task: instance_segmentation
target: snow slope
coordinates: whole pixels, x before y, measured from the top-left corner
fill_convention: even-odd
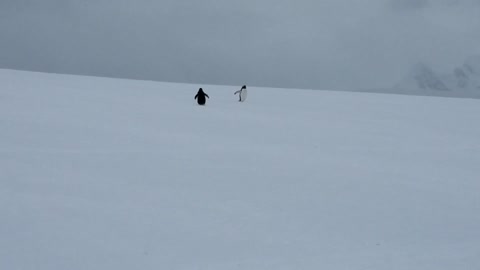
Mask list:
[[[87,269],[117,270],[124,269],[294,269],[465,270],[480,269],[480,100],[339,92],[257,88],[249,86],[249,100],[241,104],[233,94],[239,86],[215,86],[175,84],[0,70],[0,269],[16,270]],[[197,106],[193,97],[200,86],[211,96],[205,107]]]

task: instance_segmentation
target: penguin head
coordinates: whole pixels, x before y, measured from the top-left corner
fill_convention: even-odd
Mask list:
[[[202,93],[203,91],[203,89],[201,88],[199,88],[198,92]]]
[[[241,89],[246,89],[246,85],[243,85]]]

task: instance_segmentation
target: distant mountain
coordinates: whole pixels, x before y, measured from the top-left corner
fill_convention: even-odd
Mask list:
[[[438,74],[431,68],[425,64],[420,63],[414,66],[403,80],[392,88],[392,92],[397,93],[417,95],[428,95],[454,97],[461,97],[480,98],[480,56],[474,56],[467,59],[463,65],[459,67],[453,68],[451,73],[445,74]]]
[[[454,84],[452,87],[456,87],[462,89],[468,89],[472,91],[480,91],[480,56],[475,56],[477,57],[472,57],[467,60],[462,66],[454,69],[452,84],[453,82]]]

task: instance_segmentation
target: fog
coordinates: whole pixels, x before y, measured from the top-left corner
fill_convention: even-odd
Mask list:
[[[480,53],[480,1],[476,0],[296,0],[245,0],[241,1],[219,0],[133,0],[0,0],[0,68],[7,68],[51,72],[205,84],[255,85],[260,86],[324,89],[350,89],[390,87],[402,78],[414,63],[423,62],[440,71],[448,70],[462,63],[467,56]]]

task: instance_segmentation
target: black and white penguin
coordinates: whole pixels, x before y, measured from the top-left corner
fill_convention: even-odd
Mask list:
[[[246,100],[247,96],[247,92],[246,85],[243,85],[241,89],[235,92],[234,95],[239,94],[239,102],[244,102]]]
[[[194,98],[195,99],[196,99],[198,104],[201,105],[205,105],[206,101],[206,97],[209,98],[208,94],[205,93],[202,88],[200,88]]]

